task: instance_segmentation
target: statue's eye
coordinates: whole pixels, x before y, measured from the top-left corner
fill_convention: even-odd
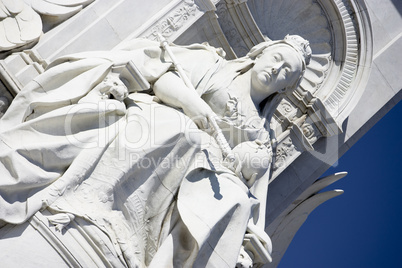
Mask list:
[[[281,59],[280,55],[276,54],[273,56],[275,62],[279,62]]]

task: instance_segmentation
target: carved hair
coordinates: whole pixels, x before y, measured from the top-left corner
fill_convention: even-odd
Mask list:
[[[307,66],[310,62],[312,51],[307,40],[298,35],[286,35],[284,39],[285,42],[291,46],[297,51],[301,54],[304,59],[305,66],[306,64]]]

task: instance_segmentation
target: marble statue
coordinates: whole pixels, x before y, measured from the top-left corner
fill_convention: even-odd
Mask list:
[[[229,61],[224,59],[223,51],[205,44],[182,46],[169,45],[171,55],[157,42],[137,38],[109,52],[86,52],[62,57],[51,63],[46,71],[27,85],[14,100],[0,121],[0,221],[1,225],[23,223],[37,213],[42,213],[61,232],[78,225],[84,230],[107,262],[114,267],[235,267],[248,267],[270,261],[271,241],[264,231],[265,207],[272,154],[269,122],[278,100],[295,89],[299,84],[312,54],[307,41],[298,36],[286,36],[282,41],[266,41],[256,46],[244,57]],[[233,159],[223,153],[219,134],[223,135]]]

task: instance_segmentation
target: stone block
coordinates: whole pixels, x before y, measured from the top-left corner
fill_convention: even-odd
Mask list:
[[[402,76],[400,71],[399,66],[402,66],[402,55],[401,51],[402,45],[402,29],[401,33],[398,37],[393,39],[385,48],[375,55],[374,61],[386,82],[392,89],[395,95],[397,93],[401,90],[402,80]]]
[[[370,78],[366,89],[358,103],[353,111],[350,115],[348,119],[345,131],[346,131],[346,139],[348,139],[357,131],[386,103],[392,98],[395,93],[387,82],[382,73],[378,68],[377,64],[373,64]]]
[[[269,191],[267,205],[267,214],[266,224],[268,224],[283,210],[290,204],[284,202],[289,196],[293,196],[294,192],[298,187],[302,183],[296,172],[292,167],[289,167],[283,171],[280,176],[270,183],[268,193]]]
[[[53,57],[57,58],[59,56],[80,52],[86,51],[97,50],[109,50],[122,41],[104,17],[95,23],[91,25],[88,29],[78,34],[81,35],[64,47],[55,55]],[[107,36],[107,38],[103,37]]]
[[[383,48],[387,43],[391,41],[392,38],[390,36],[379,19],[377,18],[375,13],[370,9],[372,8],[368,8],[369,13],[371,21],[371,25],[373,34],[373,53],[375,54]]]
[[[8,72],[14,74],[20,71],[25,67],[27,66],[27,65],[26,61],[22,58],[20,54],[15,54],[11,55],[4,60],[5,65],[6,64]]]
[[[87,33],[87,28],[98,21],[98,15],[90,9],[86,9],[81,12],[66,22],[56,27],[50,31],[41,39],[39,43],[35,48],[41,57],[47,60],[47,61],[51,61],[61,54],[62,51],[80,37]],[[90,42],[99,42],[98,38]],[[91,44],[92,43],[87,43],[82,49]]]
[[[40,73],[37,68],[36,69],[34,65],[26,65],[24,68],[17,73],[16,72],[15,76],[21,84],[23,86],[24,86],[29,83],[32,79],[39,75]]]
[[[399,0],[386,1],[382,0],[366,0],[367,5],[371,11],[371,19],[375,21],[377,24],[382,24],[383,28],[391,38],[393,38],[398,35],[402,32],[402,15],[401,17],[402,9],[402,2]],[[380,32],[375,32],[374,35],[378,34]],[[374,17],[379,20],[377,21],[373,18]]]
[[[115,6],[114,10],[106,17],[107,21],[121,39],[125,39],[132,33],[142,26],[149,20],[157,13],[159,12],[172,1],[165,0],[153,1],[149,1],[145,6],[141,0],[128,1],[126,0]],[[137,7],[141,6],[141,8]]]
[[[352,133],[350,138],[349,136],[344,145],[346,146],[347,145],[349,150],[350,146],[351,147],[366,133],[389,111],[402,99],[402,91],[401,91],[396,95],[388,102],[378,111],[363,125],[356,131]]]

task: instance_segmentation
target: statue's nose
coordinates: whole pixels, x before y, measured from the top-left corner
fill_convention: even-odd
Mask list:
[[[278,64],[274,66],[273,66],[271,70],[273,74],[278,74],[280,72],[282,65]]]

